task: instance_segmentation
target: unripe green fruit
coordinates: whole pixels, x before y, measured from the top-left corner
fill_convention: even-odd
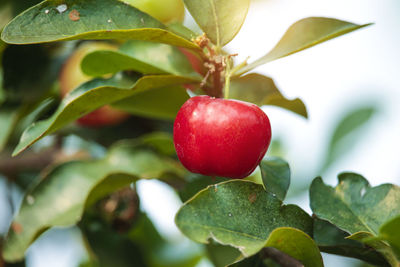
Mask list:
[[[182,0],[122,0],[125,2],[148,14],[162,22],[166,24],[174,22],[179,22],[183,21],[185,12],[184,5]]]

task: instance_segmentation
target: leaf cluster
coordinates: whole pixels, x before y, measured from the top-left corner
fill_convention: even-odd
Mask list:
[[[0,8],[0,26],[2,30],[0,46],[0,151],[14,149],[15,160],[33,151],[30,147],[38,146],[52,135],[56,138],[51,160],[37,169],[28,183],[18,183],[26,191],[21,205],[3,242],[2,253],[5,260],[11,262],[22,260],[28,247],[49,228],[78,226],[87,249],[87,258],[80,266],[195,266],[205,254],[217,266],[323,266],[321,252],[356,258],[381,266],[398,266],[400,257],[400,187],[389,184],[371,187],[366,179],[355,173],[340,173],[337,187],[326,186],[321,178],[315,178],[309,190],[312,216],[296,205],[283,203],[289,188],[291,175],[288,163],[280,158],[267,158],[260,163],[261,179],[256,183],[257,177],[228,181],[224,178],[199,176],[186,171],[177,160],[170,133],[173,119],[182,104],[193,94],[211,94],[251,102],[259,106],[270,105],[277,106],[307,118],[307,110],[301,98],[287,99],[271,78],[251,71],[257,67],[366,26],[331,18],[311,17],[294,22],[271,51],[261,58],[250,63],[246,61],[235,65],[233,57],[223,49],[236,35],[244,22],[250,4],[250,0],[185,0],[184,4],[204,33],[195,33],[180,23],[166,25],[136,8],[118,0],[45,0],[17,15],[13,12],[20,1],[6,1]],[[158,179],[175,189],[184,203],[176,215],[176,224],[183,234],[204,246],[184,250],[161,236],[147,215],[138,209],[139,199],[135,191],[135,183],[141,179]],[[114,43],[119,49],[94,51],[86,55],[80,63],[81,71],[92,78],[60,99],[58,91],[58,73],[65,59],[86,40],[101,40]],[[133,116],[120,125],[98,129],[87,129],[73,125],[74,121],[108,104]],[[54,160],[53,156],[67,147],[62,144],[72,133],[85,142],[85,156]],[[340,126],[332,139],[325,166],[338,156],[337,144],[355,128],[351,115]],[[10,179],[20,179],[22,170],[12,174],[2,171]],[[367,121],[374,110],[360,110]],[[66,10],[59,10],[60,5],[65,5]]]

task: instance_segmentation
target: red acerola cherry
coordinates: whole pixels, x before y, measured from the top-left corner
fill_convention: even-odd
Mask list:
[[[179,159],[184,166],[192,172],[210,176],[218,176],[238,179],[243,178],[251,174],[265,155],[271,140],[271,128],[269,120],[266,114],[257,106],[250,103],[234,100],[229,100],[204,96],[197,96],[189,99],[180,109],[175,120],[173,136],[175,148]]]

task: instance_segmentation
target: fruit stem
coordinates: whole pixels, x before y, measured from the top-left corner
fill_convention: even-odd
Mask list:
[[[205,34],[197,37],[194,41],[203,50],[202,57],[204,60],[204,65],[208,70],[203,80],[200,85],[200,87],[204,87],[207,82],[208,78],[211,77],[212,83],[212,88],[207,88],[206,92],[209,96],[220,98],[224,97],[224,84],[223,78],[225,78],[223,74],[225,70],[225,57],[219,53],[221,53],[221,48],[210,43],[210,41]]]
[[[226,61],[225,80],[224,93],[224,97],[225,99],[229,99],[230,86],[231,72],[230,58],[228,58],[230,57],[226,58],[227,63]]]
[[[221,79],[221,73],[219,69],[216,69],[213,75],[214,88],[213,93],[215,97],[219,97],[219,98],[223,96],[223,85]]]

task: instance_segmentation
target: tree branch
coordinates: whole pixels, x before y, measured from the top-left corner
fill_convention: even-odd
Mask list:
[[[271,259],[283,267],[304,267],[304,266],[301,262],[282,252],[272,247],[267,247],[262,250],[260,254],[263,259]]]
[[[9,152],[0,153],[0,172],[11,180],[13,180],[19,172],[26,170],[41,170],[47,166],[55,160],[57,156],[60,152],[60,148],[56,147],[52,147],[37,153],[29,151],[18,156],[13,158],[11,157]]]

